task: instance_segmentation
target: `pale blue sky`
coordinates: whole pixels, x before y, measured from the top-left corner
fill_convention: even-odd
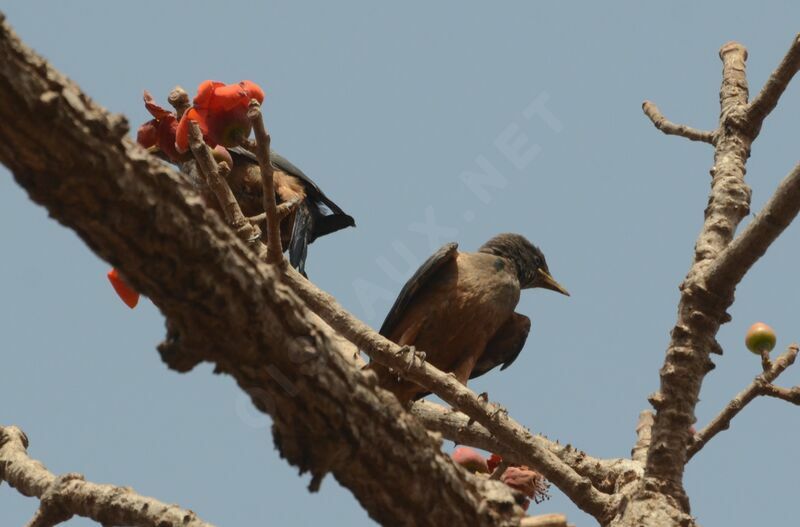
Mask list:
[[[534,320],[526,348],[512,368],[484,376],[473,387],[501,401],[523,425],[601,456],[627,456],[633,443],[635,419],[658,384],[658,372],[676,312],[677,287],[687,269],[707,198],[712,148],[659,134],[641,113],[640,102],[651,98],[671,120],[711,129],[718,119],[719,47],[732,38],[748,46],[751,88],[757,91],[800,28],[800,4],[786,2],[669,3],[435,2],[135,2],[4,1],[2,9],[23,39],[108,109],[127,114],[134,128],[147,118],[140,95],[147,88],[161,100],[178,82],[191,91],[203,79],[256,81],[266,89],[266,114],[275,147],[314,178],[357,222],[358,226],[320,240],[310,248],[308,275],[355,313],[377,328],[404,279],[440,244],[453,239],[472,251],[498,231],[519,231],[543,248],[554,275],[573,293],[568,299],[546,291],[524,292],[518,310]],[[214,376],[207,364],[184,376],[166,369],[154,348],[164,334],[163,316],[147,301],[131,312],[115,296],[104,275],[108,268],[71,232],[48,218],[0,167],[0,331],[4,351],[0,389],[0,423],[21,425],[31,439],[30,453],[56,472],[80,471],[90,480],[133,486],[138,492],[189,507],[215,525],[372,525],[350,493],[328,477],[317,495],[306,492],[307,479],[279,458],[272,445],[267,418],[257,413],[229,377]],[[694,513],[704,525],[790,524],[796,516],[799,409],[775,400],[758,400],[691,462],[686,475]],[[760,370],[759,361],[741,344],[746,327],[760,319],[776,327],[780,348],[800,337],[797,267],[800,231],[793,225],[743,282],[720,340],[726,352],[705,382],[698,414],[701,427]],[[800,91],[795,83],[767,122],[751,156],[748,172],[756,211],[796,161]],[[23,525],[37,504],[4,486],[0,488],[0,524]],[[564,512],[579,526],[594,524],[554,489],[554,498],[531,512]],[[478,193],[463,180],[490,165],[495,172],[491,184]],[[519,138],[528,156],[512,162],[501,147]],[[800,383],[800,370],[788,371],[781,384]],[[524,114],[536,100],[551,113]],[[75,518],[70,527],[94,524]]]

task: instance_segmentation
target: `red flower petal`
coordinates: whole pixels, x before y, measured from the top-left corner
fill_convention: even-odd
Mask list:
[[[153,117],[158,120],[162,119],[170,115],[174,115],[174,113],[164,108],[157,104],[152,96],[149,92],[145,90],[144,93],[144,100],[146,108]]]
[[[146,149],[156,145],[158,141],[158,122],[155,118],[142,124],[137,131],[137,143]]]
[[[118,295],[127,306],[132,309],[135,308],[138,303],[140,295],[121,277],[116,269],[112,268],[107,275],[110,282]]]
[[[193,101],[193,105],[196,107],[203,108],[207,107],[211,101],[217,88],[225,85],[222,83],[217,81],[205,80],[198,86],[197,93]]]
[[[186,152],[189,148],[189,141],[188,137],[189,127],[189,122],[193,121],[197,122],[207,142],[211,147],[217,144],[208,137],[208,124],[205,116],[205,112],[201,112],[193,107],[185,112],[177,126],[175,142],[178,153]]]
[[[157,142],[159,148],[173,161],[179,161],[182,157],[175,147],[178,124],[176,117],[171,114],[159,122]]]
[[[487,461],[487,464],[490,472],[494,472],[495,469],[499,466],[502,461],[502,457],[496,454],[492,453]]]
[[[451,455],[452,458],[456,463],[473,472],[489,473],[489,472],[485,458],[472,448],[460,446],[455,449]]]
[[[244,80],[239,83],[247,93],[249,99],[256,99],[261,105],[264,100],[265,96],[264,92],[261,87],[257,84],[253,82],[248,80]]]

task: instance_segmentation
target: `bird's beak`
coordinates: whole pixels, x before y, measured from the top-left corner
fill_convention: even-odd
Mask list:
[[[538,268],[537,271],[539,275],[541,281],[539,287],[540,287],[558,292],[566,296],[570,296],[569,292],[562,286],[551,276],[547,272],[540,268]]]

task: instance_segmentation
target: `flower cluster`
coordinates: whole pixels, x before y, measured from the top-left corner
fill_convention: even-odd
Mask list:
[[[541,474],[525,466],[508,466],[500,477],[500,481],[527,497],[522,507],[527,511],[531,498],[537,504],[549,498],[548,491],[549,485]],[[468,447],[460,446],[455,449],[451,456],[455,462],[471,472],[489,474],[495,471],[502,462],[502,458],[496,454],[491,454],[489,458],[485,458],[475,450]]]
[[[154,118],[140,126],[137,135],[137,142],[145,148],[157,147],[161,151],[171,160],[176,162],[188,159],[189,142],[188,138],[189,124],[192,120],[199,125],[206,143],[212,147],[219,145],[226,147],[237,146],[250,135],[251,127],[247,114],[250,102],[253,98],[261,104],[264,99],[264,92],[257,84],[247,80],[227,85],[218,81],[205,80],[199,86],[191,107],[186,110],[179,121],[175,112],[165,109],[157,104],[150,93],[145,90],[144,97],[145,107]]]

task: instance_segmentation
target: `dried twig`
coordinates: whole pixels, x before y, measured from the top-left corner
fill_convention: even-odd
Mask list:
[[[683,137],[693,141],[705,142],[713,145],[717,134],[713,131],[705,131],[699,130],[683,125],[676,124],[666,119],[655,104],[649,101],[645,101],[641,106],[645,114],[650,119],[657,129],[668,135],[675,135]]]
[[[260,236],[259,228],[249,222],[242,212],[237,200],[230,188],[225,178],[230,169],[225,162],[218,164],[214,159],[208,146],[203,139],[201,130],[196,122],[192,121],[189,124],[189,138],[190,148],[209,187],[216,196],[227,222],[244,241],[255,242]]]
[[[79,474],[68,474],[58,477],[47,470],[41,462],[29,458],[27,451],[28,441],[24,433],[17,426],[0,427],[0,481],[4,481],[24,495],[41,498],[41,506],[32,520],[28,523],[28,527],[42,527],[55,525],[77,515],[90,518],[103,525],[119,525],[149,527],[168,525],[180,525],[184,527],[213,527],[197,517],[194,512],[147,497],[141,496],[129,488],[88,482]]]
[[[520,527],[568,527],[566,515],[561,514],[544,514],[546,515],[529,516],[522,519],[520,523]]]
[[[733,398],[726,406],[705,428],[696,434],[687,449],[687,460],[694,456],[700,450],[718,433],[729,428],[731,421],[740,411],[756,397],[760,395],[778,396],[783,390],[770,385],[784,370],[794,363],[798,353],[798,346],[793,344],[771,364],[770,368],[755,377],[751,384]],[[796,404],[800,403],[790,400]]]
[[[649,410],[645,410],[640,413],[636,428],[637,441],[631,452],[631,459],[636,462],[643,463],[646,461],[647,455],[652,439],[652,428],[654,417],[653,413]]]
[[[265,128],[259,103],[255,100],[251,100],[248,115],[255,134],[255,152],[260,166],[263,189],[264,206],[267,222],[267,262],[275,264],[284,262],[280,233],[280,219],[278,215],[275,197],[273,170],[269,157],[271,139]]]
[[[762,387],[760,395],[768,396],[781,399],[796,405],[800,405],[800,386],[795,386],[791,388],[786,388],[769,384]]]

